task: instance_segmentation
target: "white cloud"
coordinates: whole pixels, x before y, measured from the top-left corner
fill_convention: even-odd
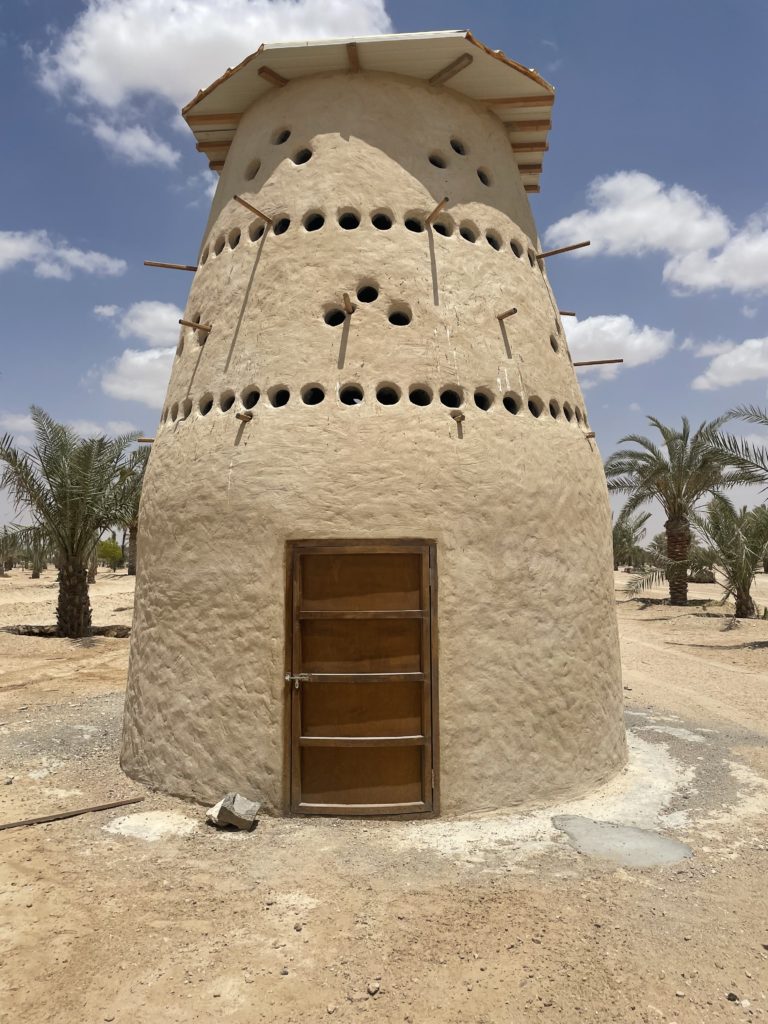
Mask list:
[[[22,263],[31,263],[35,276],[71,280],[74,271],[103,276],[117,276],[123,274],[127,268],[126,262],[93,250],[85,251],[70,246],[66,243],[53,241],[45,230],[25,231],[0,231],[0,272],[11,269]]]
[[[161,408],[165,394],[175,351],[175,347],[144,350],[126,349],[101,376],[101,385],[105,392],[115,398],[140,402],[152,408]]]
[[[653,327],[637,325],[633,319],[626,315],[599,315],[582,320],[570,319],[566,331],[570,351],[574,361],[594,359],[624,358],[624,367],[634,367],[663,358],[674,346],[674,331],[664,331]],[[603,380],[616,376],[620,363],[592,368],[585,368],[586,372],[597,373]]]
[[[640,403],[633,402],[629,404],[629,409],[634,412],[640,412],[642,407],[638,404]]]
[[[613,255],[641,255],[655,251],[673,253],[706,249],[724,244],[730,236],[730,223],[721,211],[711,206],[703,196],[677,185],[669,187],[649,175],[635,171],[622,171],[608,177],[595,179],[589,186],[587,198],[590,207],[562,219],[546,230],[547,242],[557,246],[587,239],[591,240],[591,249],[581,251],[587,255],[603,252]]]
[[[710,390],[768,378],[768,337],[745,340],[739,344],[732,344],[730,348],[716,355],[711,361],[705,372],[693,380],[692,387],[697,390]]]
[[[31,416],[27,414],[4,413],[0,413],[0,428],[14,434],[23,432],[27,433],[34,431],[34,425]]]
[[[695,348],[695,354],[696,358],[710,358],[732,350],[735,346],[735,342],[727,341],[705,342]]]
[[[112,318],[116,316],[120,308],[116,305],[98,305],[93,308],[94,315],[104,318]]]
[[[89,125],[94,136],[106,145],[113,154],[124,159],[129,163],[138,165],[147,164],[158,164],[173,168],[182,155],[170,145],[139,125],[113,125],[101,118],[95,118]]]
[[[657,252],[664,256],[663,279],[677,291],[699,292],[724,288],[735,294],[749,294],[768,290],[768,213],[754,214],[741,229],[736,229],[724,213],[704,196],[677,184],[669,186],[649,175],[636,171],[621,171],[607,177],[595,179],[588,188],[588,207],[558,221],[545,232],[547,243],[555,246],[564,245],[590,238],[592,245],[578,253],[583,256],[599,254],[640,256]]]
[[[758,311],[756,307],[745,305],[741,309],[742,314],[746,318],[751,319],[755,317]]]
[[[154,349],[177,344],[180,327],[178,321],[183,315],[182,310],[173,304],[157,301],[143,301],[131,305],[121,317],[118,326],[118,332],[122,338],[138,338]]]
[[[170,144],[154,139],[148,130],[137,125],[137,108],[154,96],[179,107],[264,42],[375,34],[392,30],[384,0],[168,0],[160,5],[156,0],[88,0],[69,28],[37,56],[39,83],[58,98],[73,99],[87,109],[109,112],[109,118],[93,117],[88,127],[117,154],[134,163],[158,163],[173,167],[179,155]]]
[[[68,425],[83,437],[112,436],[136,431],[137,428],[131,423],[126,421],[108,421],[106,425],[99,424],[93,421],[81,419],[68,421]]]

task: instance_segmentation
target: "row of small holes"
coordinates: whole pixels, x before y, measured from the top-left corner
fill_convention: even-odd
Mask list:
[[[547,408],[553,419],[563,417],[568,421],[586,425],[586,418],[578,406],[572,407],[567,401],[561,406],[554,398],[546,405],[538,396],[531,396],[527,401],[527,408],[534,417],[540,418]],[[465,406],[465,394],[462,388],[447,386],[438,391],[440,403],[450,409],[459,409]],[[402,392],[397,385],[387,382],[376,386],[376,400],[383,405],[395,405],[401,400]],[[339,388],[338,396],[341,403],[348,406],[360,405],[364,399],[364,389],[358,384],[346,384]],[[433,402],[433,390],[426,385],[418,384],[410,387],[408,395],[410,403],[425,408]],[[327,397],[322,385],[314,383],[301,388],[302,403],[310,406],[321,404]],[[192,399],[186,399],[181,404],[175,403],[163,413],[162,422],[188,418],[192,410]],[[286,406],[290,400],[290,391],[285,385],[278,385],[266,391],[269,404],[277,408]],[[491,390],[479,388],[473,392],[474,405],[482,411],[490,411],[497,398]],[[254,409],[261,397],[261,392],[255,386],[250,386],[241,393],[241,402],[244,410]],[[509,391],[501,399],[503,407],[509,412],[516,415],[523,409],[523,402],[519,395]],[[219,399],[219,407],[223,413],[232,409],[236,399],[234,391],[229,390],[222,393]],[[208,391],[200,400],[198,406],[201,415],[206,416],[213,408],[214,396]]]
[[[222,232],[213,244],[205,247],[200,259],[200,265],[205,264],[209,257],[221,255],[227,243],[230,249],[236,248],[241,240],[241,229],[235,227],[227,234]],[[404,216],[404,227],[415,233],[423,233],[426,228],[426,214],[422,211],[413,211]],[[357,210],[343,210],[337,216],[338,225],[345,230],[354,230],[361,225],[361,216]],[[456,223],[450,216],[444,215],[431,224],[432,230],[444,237],[451,237],[456,229]],[[475,243],[483,232],[472,222],[463,220],[458,227],[458,236],[471,243]],[[325,215],[318,211],[311,211],[303,218],[302,225],[307,232],[314,232],[322,228],[326,221]],[[390,230],[394,223],[393,215],[387,211],[375,211],[371,216],[371,223],[379,230]],[[283,235],[291,225],[291,218],[283,214],[273,221],[272,231],[276,235]],[[499,251],[505,247],[500,233],[489,228],[485,233],[485,239],[492,248]],[[264,232],[264,222],[258,220],[249,225],[249,238],[255,242],[261,238]],[[515,238],[509,240],[509,247],[516,257],[522,258],[526,251]],[[531,249],[527,249],[527,257],[532,268],[537,265],[536,253]],[[544,271],[540,263],[538,268]]]

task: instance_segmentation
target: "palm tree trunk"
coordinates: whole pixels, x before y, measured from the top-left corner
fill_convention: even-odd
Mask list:
[[[59,588],[57,614],[58,634],[74,639],[89,636],[91,631],[91,610],[88,587],[87,570],[86,566],[76,562],[61,559],[59,571]]]
[[[98,560],[95,547],[90,557],[87,572],[87,582],[90,584],[96,581],[98,565]]]
[[[669,585],[670,603],[677,606],[686,606],[688,597],[687,561],[691,539],[690,525],[685,519],[680,520],[668,520],[665,524],[667,551],[667,558],[679,564],[670,566],[667,571],[667,577]]]
[[[40,571],[39,567],[34,563],[31,574],[31,579],[40,579]]]
[[[137,559],[138,523],[129,525],[128,532],[128,566],[127,571],[129,576],[136,576]]]
[[[763,557],[763,572],[768,575],[768,556]]]
[[[749,591],[744,592],[737,590],[735,594],[735,618],[750,618],[754,616],[756,612],[755,606]]]

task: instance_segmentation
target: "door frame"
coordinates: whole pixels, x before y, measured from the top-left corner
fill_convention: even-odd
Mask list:
[[[299,539],[286,541],[285,553],[285,638],[284,653],[286,745],[285,751],[286,777],[286,805],[290,814],[321,816],[325,813],[330,816],[421,818],[438,816],[440,811],[439,705],[438,634],[438,582],[436,541],[423,538],[368,538]],[[296,553],[321,548],[335,548],[340,553],[366,551],[373,553],[396,552],[398,548],[416,546],[426,548],[428,580],[429,639],[431,714],[431,768],[427,766],[424,771],[431,772],[432,795],[431,806],[425,811],[383,812],[379,815],[336,806],[328,811],[307,810],[300,808],[300,745],[296,742],[299,705],[294,688],[287,680],[293,669],[294,592],[294,562]],[[430,778],[427,774],[425,788],[428,793]]]

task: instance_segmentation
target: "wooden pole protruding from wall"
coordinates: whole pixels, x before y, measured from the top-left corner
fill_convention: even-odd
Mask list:
[[[144,444],[149,444],[153,443],[155,439],[150,437],[138,437],[136,440],[137,443]]]
[[[428,80],[430,85],[434,86],[443,84],[473,62],[473,56],[467,52],[458,57],[435,74]]]
[[[449,197],[445,196],[437,204],[430,214],[426,217],[426,223],[428,226],[432,224],[434,220],[443,210],[449,201]]]
[[[265,221],[270,227],[273,222],[272,218],[264,213],[237,194],[233,196],[233,197],[236,202]]]
[[[601,365],[612,364],[620,364],[624,362],[624,358],[609,358],[607,359],[574,362],[572,366],[577,367]]]
[[[244,412],[238,412],[234,415],[237,419],[243,422],[250,422],[253,418],[253,413],[248,411]]]
[[[346,47],[348,62],[350,72],[355,73],[361,71],[360,64],[358,44],[355,42],[348,42]]]
[[[350,316],[354,313],[356,309],[356,305],[352,302],[348,293],[344,292],[342,297],[343,305],[345,311],[348,316]]]
[[[497,315],[497,320],[502,321],[511,316],[516,314],[518,311],[516,307],[511,307],[511,308]]]
[[[288,80],[268,66],[263,66],[258,70],[258,74],[271,84],[277,87],[282,87],[288,84]]]
[[[196,265],[181,265],[163,262],[151,261],[145,260],[144,265],[149,267],[171,269],[188,271],[192,272],[196,272],[198,268]]]
[[[582,242],[547,251],[537,254],[536,257],[539,260],[547,258],[551,256],[571,251],[585,247],[590,246],[591,242],[588,240]]]
[[[565,316],[572,317],[577,317],[577,312],[573,311],[558,310],[558,312],[561,317]]]
[[[191,328],[195,330],[200,330],[209,333],[212,329],[212,325],[208,324],[197,323],[184,319],[179,319],[179,324],[183,326]]]

